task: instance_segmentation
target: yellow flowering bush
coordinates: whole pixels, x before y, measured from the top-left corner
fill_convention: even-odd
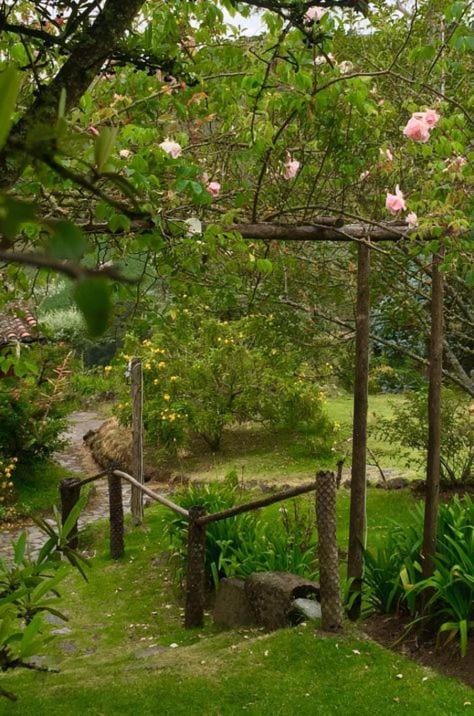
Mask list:
[[[275,429],[286,429],[304,433],[317,432],[319,449],[330,450],[334,439],[334,427],[323,411],[323,396],[309,367],[302,364],[296,353],[259,340],[264,330],[265,317],[253,316],[233,321],[220,321],[215,318],[192,316],[182,311],[173,311],[152,337],[141,342],[131,337],[127,339],[125,349],[116,366],[117,379],[123,373],[132,354],[142,358],[145,391],[144,418],[149,441],[173,451],[194,437],[200,436],[213,452],[219,450],[224,429],[231,424],[255,421]],[[129,386],[121,379],[116,381],[122,393],[117,412],[122,422],[129,423],[131,415]]]

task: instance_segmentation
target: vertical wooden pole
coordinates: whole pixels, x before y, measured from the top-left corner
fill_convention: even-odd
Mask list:
[[[64,525],[69,515],[79,499],[81,490],[80,479],[75,477],[62,479],[59,486],[61,506],[61,519],[62,525]],[[68,546],[76,550],[78,546],[78,526],[76,521],[69,533],[68,542]]]
[[[424,522],[423,549],[423,562],[422,569],[424,579],[432,575],[434,568],[433,558],[436,550],[436,540],[439,498],[441,437],[441,388],[442,384],[443,320],[444,283],[440,266],[444,257],[444,247],[440,247],[432,262],[431,315],[431,325],[429,355],[428,427],[427,471]]]
[[[366,460],[367,438],[368,386],[369,352],[369,322],[370,300],[369,282],[370,270],[370,249],[366,243],[358,243],[357,297],[356,304],[356,359],[355,370],[352,460],[350,518],[348,558],[348,577],[351,581],[351,590],[357,593],[349,612],[350,619],[356,619],[360,616],[361,606],[361,594],[363,571],[363,561],[366,501]]]
[[[205,561],[206,527],[198,524],[196,520],[205,514],[205,508],[201,506],[192,506],[189,511],[187,566],[186,591],[185,618],[185,628],[202,627],[204,619],[205,587]]]
[[[120,559],[124,554],[124,520],[123,511],[122,488],[122,479],[112,473],[108,476],[109,496],[109,509],[110,523],[109,527],[110,531],[109,537],[110,543],[110,552],[112,559]]]
[[[133,438],[132,449],[132,474],[134,478],[142,484],[144,483],[143,458],[143,378],[142,363],[139,358],[133,358],[131,365],[131,387],[132,409],[132,434]],[[131,511],[133,523],[137,526],[143,522],[143,494],[140,489],[132,485],[131,490]]]
[[[318,472],[316,479],[317,486],[316,495],[316,510],[318,537],[319,574],[322,618],[321,625],[325,631],[339,631],[342,627],[342,611],[339,572],[339,562],[336,529],[336,478],[333,472]]]

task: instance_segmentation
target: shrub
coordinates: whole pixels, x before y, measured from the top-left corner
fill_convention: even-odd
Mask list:
[[[63,401],[69,376],[68,368],[69,356],[62,357],[62,362],[56,361],[47,354],[39,356],[33,352],[27,354],[24,348],[20,356],[10,355],[2,356],[2,369],[10,373],[0,381],[0,456],[7,459],[17,458],[23,463],[46,458],[61,446],[62,441],[60,436],[65,427],[65,415],[68,405]]]
[[[309,577],[314,577],[316,552],[314,529],[314,521],[305,510],[300,509],[297,502],[293,502],[292,508],[280,507],[278,520],[264,521],[259,512],[250,512],[209,524],[206,531],[206,567],[209,583],[216,585],[222,577],[246,577],[256,571],[287,571]],[[179,496],[179,503],[187,508],[193,505],[203,505],[210,514],[236,505],[242,496],[238,486],[227,481],[223,483],[215,483],[202,487],[189,487]],[[164,518],[165,527],[170,543],[172,553],[177,560],[181,580],[185,571],[187,548],[187,520],[168,512]]]
[[[242,319],[230,322],[205,317],[192,319],[183,311],[172,320],[165,320],[161,329],[140,345],[131,337],[126,344],[127,351],[115,372],[123,396],[119,413],[122,422],[130,421],[130,402],[124,386],[123,371],[132,354],[141,356],[143,360],[146,399],[144,407],[144,419],[149,438],[172,452],[195,436],[201,437],[214,452],[219,449],[224,428],[233,423],[255,421],[275,429],[283,428],[297,432],[317,431],[319,442],[327,452],[334,442],[334,425],[324,414],[319,391],[315,388],[310,371],[291,350],[279,351],[258,345],[259,325],[258,319]]]
[[[396,525],[384,545],[375,551],[367,551],[365,557],[365,596],[370,607],[382,612],[404,611],[415,618],[412,625],[421,620],[430,621],[438,632],[438,637],[447,632],[449,640],[459,635],[462,654],[466,652],[468,635],[474,628],[474,503],[468,495],[461,499],[456,497],[448,504],[441,505],[439,513],[434,575],[427,579],[422,579],[421,554],[423,527],[423,516],[421,508],[414,515],[412,524],[405,528]],[[418,614],[418,604],[420,596],[424,592],[429,596],[423,616]]]
[[[474,456],[474,430],[473,417],[469,409],[469,400],[449,390],[443,390],[442,401],[441,470],[441,479],[444,484],[466,484],[474,482],[473,466]],[[422,452],[418,460],[412,456],[407,457],[407,466],[414,461],[424,464],[428,438],[428,403],[426,390],[408,394],[404,402],[395,406],[393,417],[379,419],[375,431],[385,439],[399,442],[405,447]]]

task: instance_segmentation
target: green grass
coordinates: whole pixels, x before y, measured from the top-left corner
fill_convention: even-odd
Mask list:
[[[474,700],[472,690],[452,680],[441,676],[371,642],[354,627],[348,627],[344,636],[332,637],[322,635],[311,626],[288,629],[268,635],[256,630],[219,632],[207,618],[204,629],[185,631],[182,625],[182,609],[170,565],[166,560],[161,507],[148,508],[145,528],[129,530],[126,538],[127,556],[115,564],[108,559],[106,530],[100,524],[87,532],[87,547],[94,555],[88,584],[72,573],[63,587],[62,609],[69,615],[71,633],[57,637],[48,647],[49,664],[60,669],[60,673],[42,673],[18,670],[1,675],[0,686],[21,696],[16,705],[0,700],[0,714],[24,716],[97,714],[103,716],[111,714],[235,714],[243,711],[253,714],[344,714],[357,713],[458,714],[471,712],[463,703]],[[414,501],[411,495],[368,490],[369,541],[373,541],[390,531],[390,519],[406,519]],[[348,497],[344,490],[338,497],[339,541],[345,547],[347,540]],[[138,659],[137,654],[149,646],[162,647],[162,652]],[[269,520],[276,516],[270,509],[261,513]]]
[[[20,463],[14,474],[15,496],[16,494],[15,509],[18,516],[25,516],[31,513],[37,513],[51,508],[51,505],[57,503],[58,493],[58,484],[63,479],[71,475],[69,471],[52,461],[43,461],[25,465]]]
[[[165,466],[173,472],[187,475],[194,479],[209,481],[220,480],[229,472],[235,470],[241,479],[249,481],[255,480],[290,484],[312,476],[317,468],[335,469],[336,455],[318,459],[308,454],[303,441],[286,432],[273,433],[260,426],[250,424],[241,426],[235,426],[224,433],[221,451],[215,455],[209,452],[202,443],[197,443],[184,458],[168,460]],[[353,404],[351,395],[345,394],[327,398],[325,408],[331,419],[340,423],[338,450],[346,454],[345,466],[350,467]],[[409,478],[421,476],[416,465],[406,467],[404,454],[406,450],[400,445],[370,435],[368,443],[381,467],[395,469]],[[393,415],[393,406],[403,401],[403,396],[379,394],[369,396],[369,430],[375,427],[378,417],[389,417]],[[378,479],[379,475],[375,467],[374,476]],[[369,454],[368,463],[372,462]]]

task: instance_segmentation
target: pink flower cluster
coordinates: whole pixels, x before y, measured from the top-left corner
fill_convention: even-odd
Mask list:
[[[322,18],[326,12],[326,9],[320,6],[311,6],[306,10],[304,17],[306,23],[309,24],[313,22],[319,22]]]
[[[441,116],[433,109],[429,109],[423,112],[418,112],[414,113],[404,128],[403,133],[405,136],[415,141],[424,143],[428,141],[430,137],[430,131],[436,126]]]
[[[297,174],[300,167],[300,162],[297,160],[292,158],[291,154],[287,152],[287,158],[284,167],[283,175],[286,180],[290,180],[296,177]]]

